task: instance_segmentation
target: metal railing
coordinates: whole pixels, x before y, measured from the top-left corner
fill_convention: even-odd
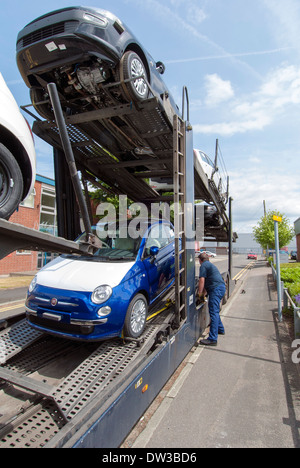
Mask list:
[[[300,307],[296,306],[289,294],[287,288],[283,288],[283,305],[284,309],[291,307],[292,307],[294,314],[294,329],[295,339],[300,338]]]
[[[283,303],[283,309],[288,309],[289,307],[293,309],[294,317],[294,329],[295,339],[300,338],[300,307],[297,306],[294,302],[289,294],[288,290],[289,289],[284,287],[284,284],[281,280],[281,284]],[[277,280],[276,271],[273,264],[271,264],[273,278],[275,283],[276,283]]]

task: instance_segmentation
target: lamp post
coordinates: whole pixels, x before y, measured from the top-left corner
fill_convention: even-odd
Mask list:
[[[275,239],[276,261],[276,268],[277,282],[278,304],[278,311],[279,321],[282,322],[282,308],[281,287],[281,283],[280,262],[279,241],[279,237],[278,222],[282,222],[282,218],[274,215],[273,217],[274,223]]]

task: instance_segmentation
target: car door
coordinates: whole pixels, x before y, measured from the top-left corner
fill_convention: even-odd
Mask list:
[[[174,233],[168,224],[160,223],[156,223],[151,229],[145,245],[144,254],[144,265],[148,276],[150,300],[150,303],[154,301],[160,294],[169,287],[174,278],[175,261],[174,238]],[[150,248],[153,246],[158,247],[158,253],[155,258],[150,256]]]

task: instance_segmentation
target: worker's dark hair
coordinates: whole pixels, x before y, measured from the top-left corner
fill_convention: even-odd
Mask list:
[[[205,252],[201,252],[203,253],[200,253],[199,257],[198,257],[200,261],[209,261],[209,257]]]

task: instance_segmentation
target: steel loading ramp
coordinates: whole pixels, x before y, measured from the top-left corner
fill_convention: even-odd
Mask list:
[[[107,184],[116,195],[125,193],[134,201],[157,200],[158,194],[143,179],[149,177],[155,173],[172,177],[173,134],[171,125],[167,114],[163,112],[156,97],[139,104],[132,104],[117,106],[113,108],[98,110],[71,116],[65,118],[68,132],[78,169],[86,171],[93,177]],[[62,149],[60,136],[55,122],[35,121],[33,127],[34,133],[55,148]]]
[[[0,404],[3,409],[0,419],[0,448],[16,448],[61,447],[87,422],[95,411],[105,412],[107,400],[116,398],[135,370],[144,365],[156,348],[160,349],[167,338],[173,317],[172,306],[165,313],[154,318],[147,326],[140,345],[133,341],[111,340],[98,343],[78,343],[54,337],[32,330],[26,322],[21,322],[0,333],[0,337],[6,346],[6,362],[0,366]],[[158,333],[162,336],[161,342],[157,341]]]
[[[117,195],[125,194],[133,201],[148,204],[153,202],[170,201],[149,186],[146,179],[158,177],[163,177],[173,179],[173,123],[171,110],[167,99],[160,101],[155,96],[140,103],[130,103],[74,115],[66,116],[65,120],[77,167],[88,181],[96,183],[100,181],[108,185],[108,192]],[[195,201],[200,199],[215,205],[224,223],[221,228],[209,230],[208,236],[220,241],[228,241],[229,222],[226,212],[226,207],[213,181],[209,180],[195,157],[194,159]],[[35,134],[58,150],[62,150],[61,140],[57,126],[55,122],[36,120],[33,125],[33,130]]]
[[[88,243],[78,243],[46,233],[4,220],[5,219],[0,219],[0,259],[5,257],[10,253],[16,250],[23,250],[40,251],[70,254],[91,255],[92,253],[92,244]]]

